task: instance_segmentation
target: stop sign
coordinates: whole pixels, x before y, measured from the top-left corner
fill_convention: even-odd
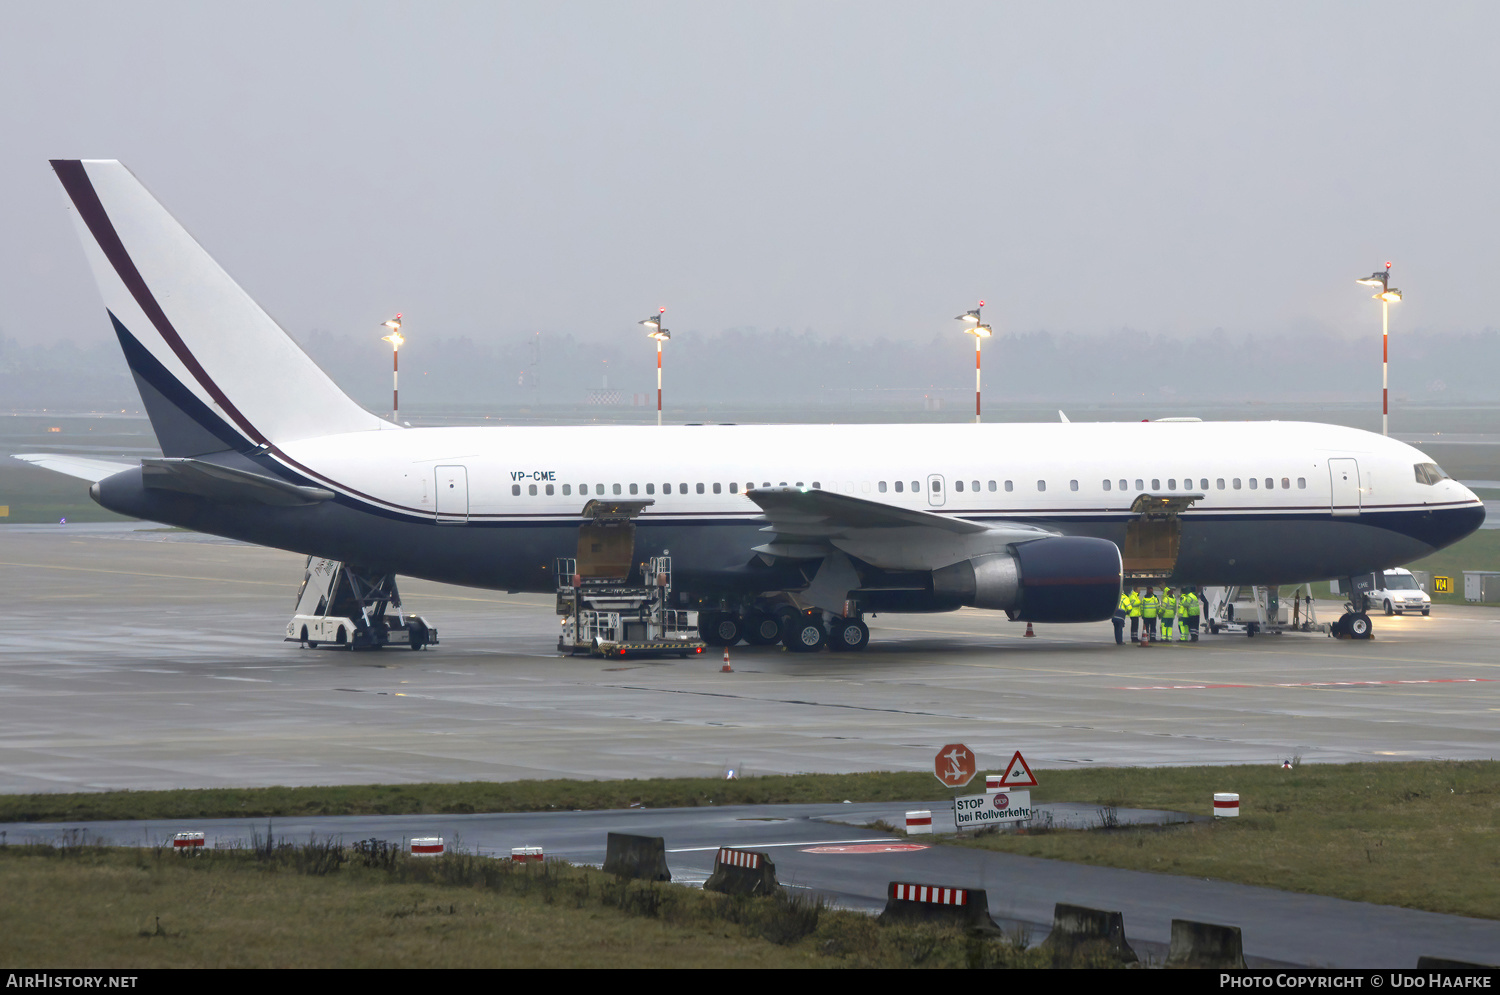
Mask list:
[[[975,776],[977,765],[975,754],[962,743],[944,745],[936,756],[934,766],[935,776],[945,785],[954,788],[962,788]]]

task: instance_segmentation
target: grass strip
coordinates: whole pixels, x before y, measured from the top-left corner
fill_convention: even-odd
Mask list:
[[[165,849],[124,850],[95,847],[0,847],[0,967],[223,968],[569,967],[573,968],[1048,967],[1051,957],[1018,938],[969,936],[949,927],[878,924],[867,915],[831,909],[817,899],[729,897],[681,886],[629,881],[558,861],[525,865],[461,853],[425,860],[394,852],[364,851],[317,839],[301,845],[267,842],[252,849],[181,854]]]
[[[144,820],[333,815],[449,814],[687,807],[722,805],[897,801],[942,795],[942,789],[931,774],[873,772],[836,775],[813,774],[753,777],[736,780],[699,778],[610,781],[555,780],[306,787],[228,788],[53,794],[0,795],[0,822]]]

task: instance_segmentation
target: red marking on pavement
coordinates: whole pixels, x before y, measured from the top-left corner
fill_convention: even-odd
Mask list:
[[[833,853],[844,854],[857,853],[861,854],[870,853],[883,853],[917,851],[927,849],[927,845],[894,843],[892,844],[874,844],[823,846],[808,848],[802,851],[809,853]]]
[[[1484,678],[1412,679],[1377,681],[1328,681],[1293,683],[1280,683],[1264,685],[1222,684],[1200,684],[1118,687],[1113,690],[1187,690],[1233,688],[1256,688],[1347,687],[1395,685],[1493,682],[1498,679]]]

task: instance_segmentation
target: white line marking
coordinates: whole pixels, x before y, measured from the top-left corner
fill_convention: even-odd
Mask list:
[[[893,838],[878,838],[874,839],[858,839],[854,840],[846,839],[799,842],[734,844],[733,849],[749,849],[761,847],[776,847],[874,843],[893,843],[901,841]],[[718,844],[714,846],[667,849],[667,853],[675,853],[709,851],[715,851],[721,848]]]

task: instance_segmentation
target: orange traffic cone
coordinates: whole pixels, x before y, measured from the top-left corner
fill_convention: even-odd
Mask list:
[[[1028,621],[1025,629],[1024,637],[1035,637],[1035,632],[1034,634],[1032,623]]]
[[[726,646],[724,650],[723,659],[723,664],[721,668],[721,673],[732,673],[733,671],[731,666],[728,647]]]

